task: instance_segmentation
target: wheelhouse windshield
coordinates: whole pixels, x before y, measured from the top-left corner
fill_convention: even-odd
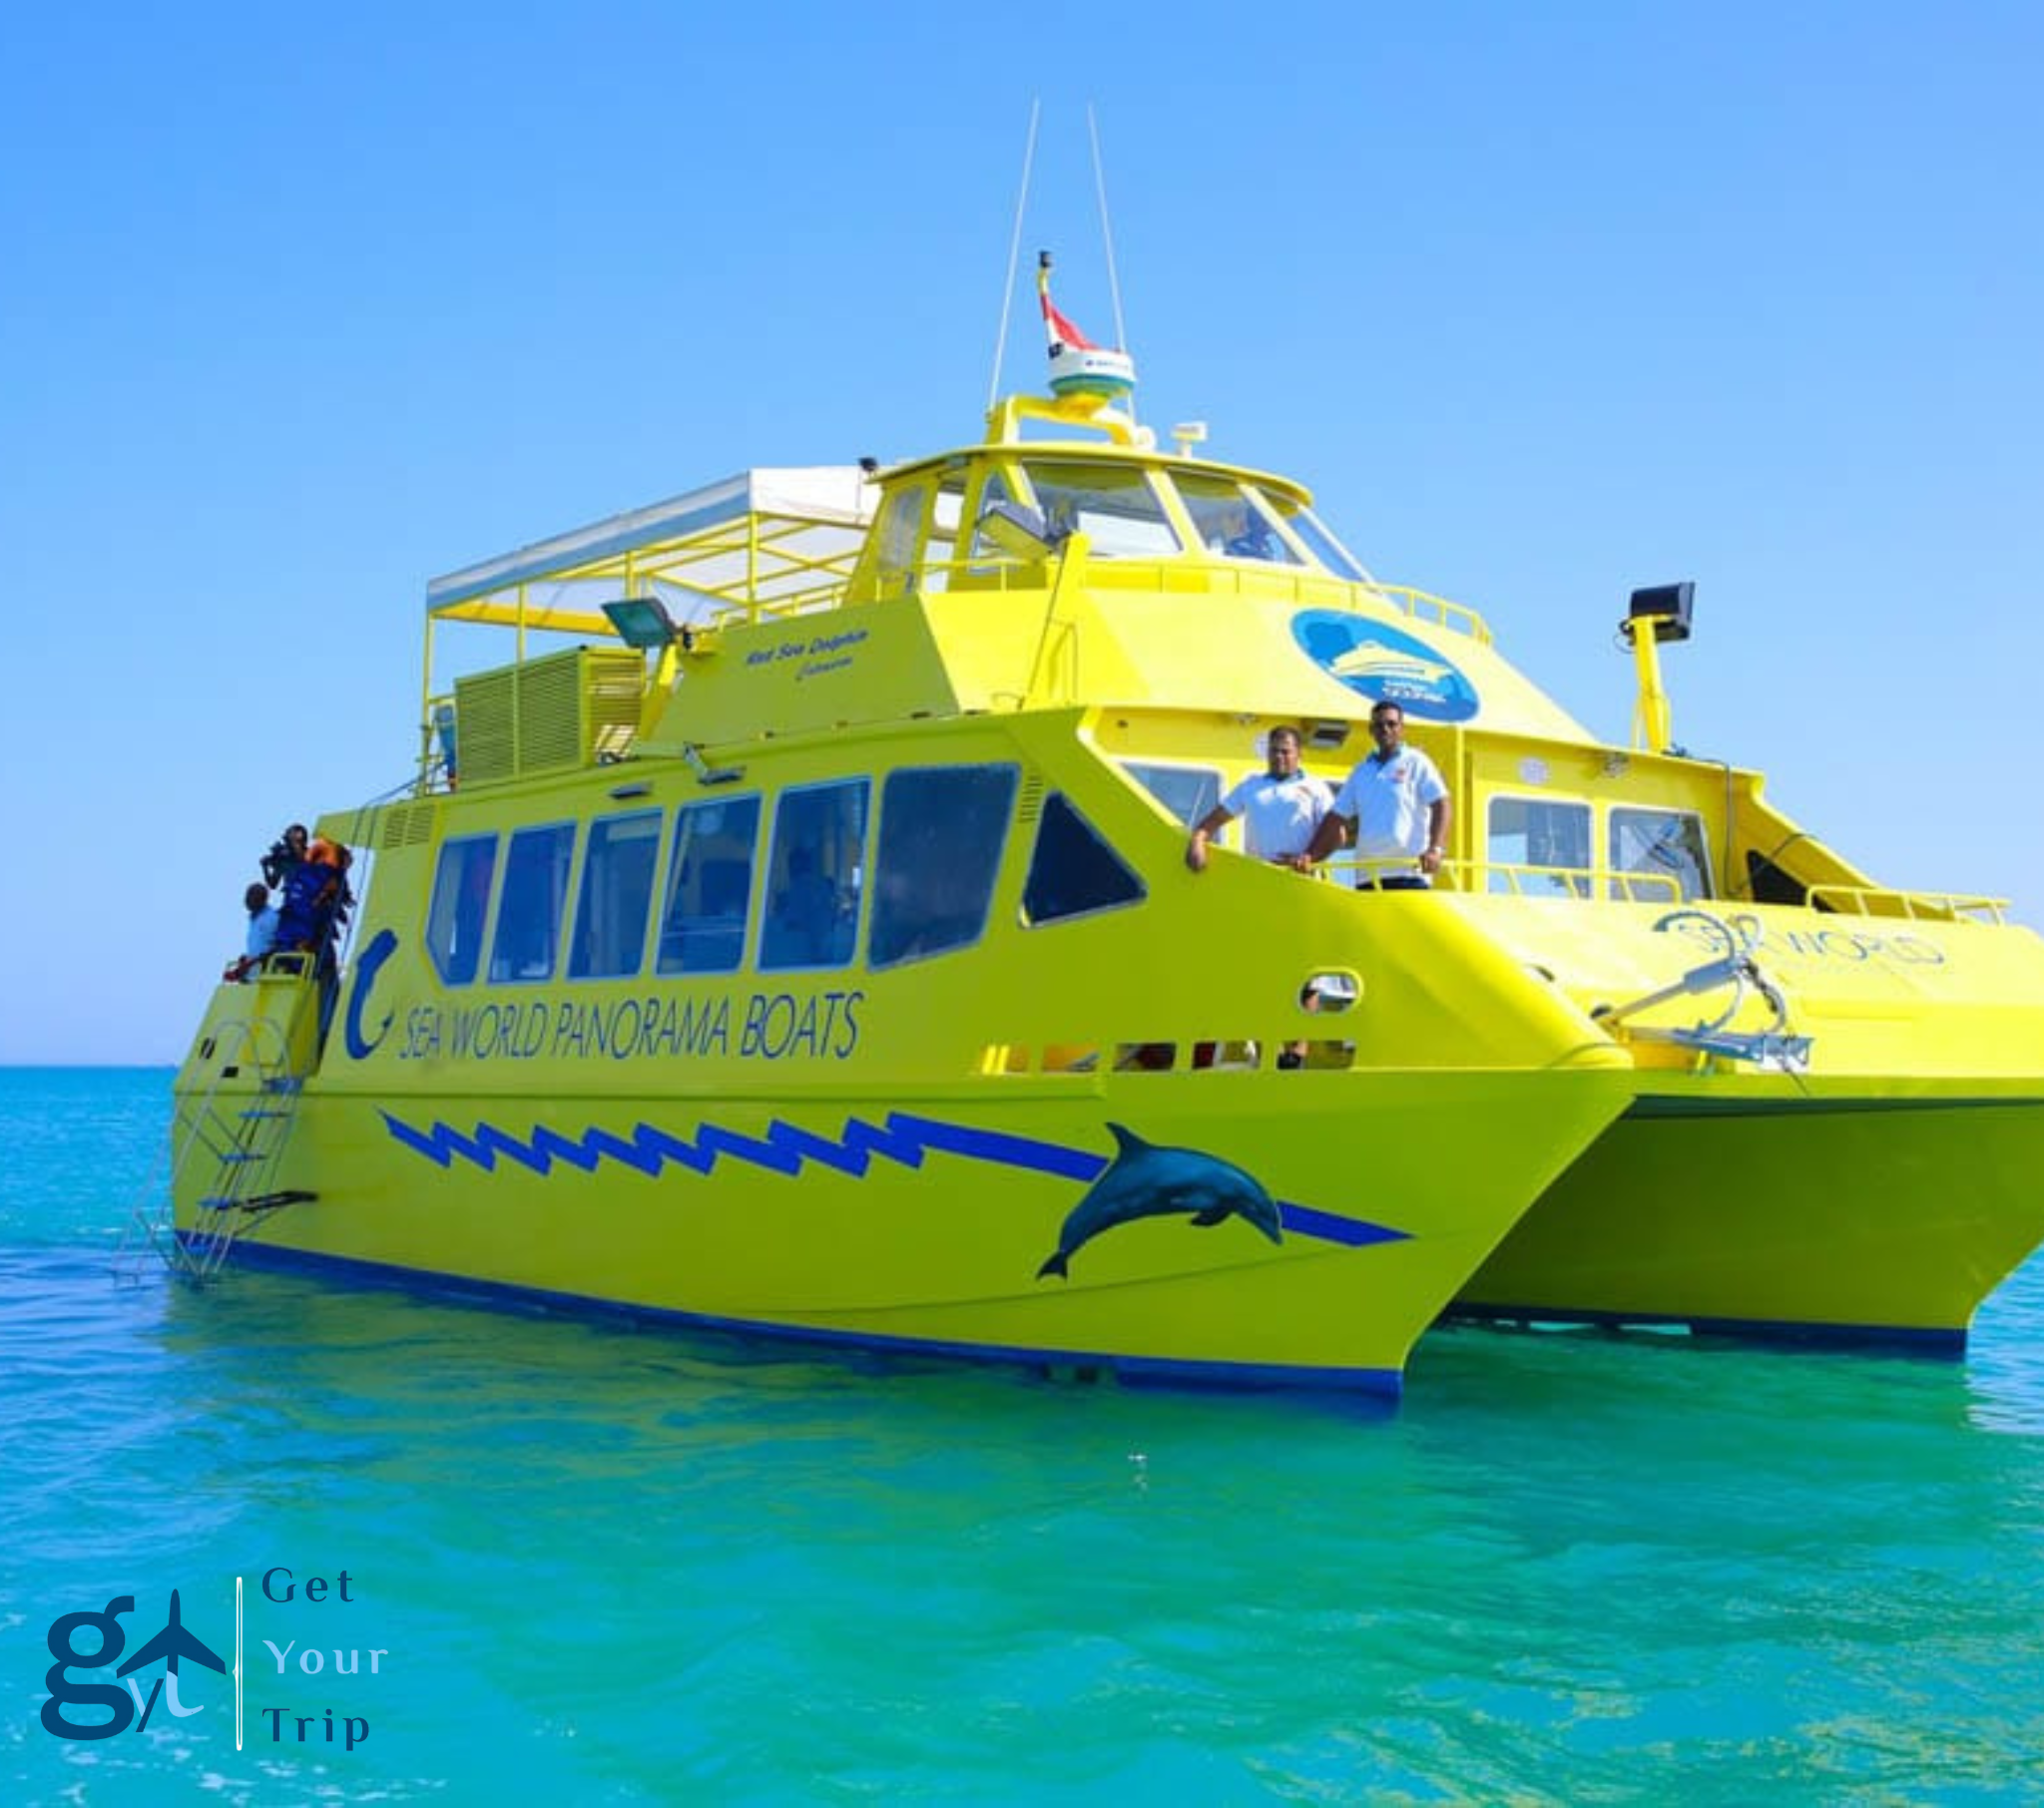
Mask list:
[[[1043,536],[1055,547],[1072,534],[1085,534],[1094,556],[1151,560],[1188,554],[1303,570],[1320,570],[1351,581],[1369,583],[1369,576],[1298,498],[1219,471],[1038,457],[1019,460],[1022,483],[1012,485],[999,469],[990,473],[976,504],[975,521],[983,523],[996,505],[1012,502],[1040,517]],[[940,507],[931,532],[931,555],[954,559],[957,522]],[[981,527],[975,527],[968,556],[974,560],[1000,557],[999,544]],[[1191,536],[1178,524],[1178,509]]]
[[[1140,469],[1103,464],[1030,460],[1023,466],[1039,509],[1054,541],[1076,532],[1087,536],[1095,556],[1153,558],[1177,554],[1182,548],[1149,475]]]
[[[1195,527],[1202,548],[1213,555],[1294,566],[1305,564],[1303,556],[1278,531],[1276,514],[1262,497],[1242,484],[1218,475],[1181,470],[1174,474],[1177,490]]]
[[[1277,513],[1288,530],[1325,569],[1337,576],[1357,582],[1370,582],[1368,574],[1323,525],[1309,508],[1294,500],[1280,496],[1267,496],[1265,492],[1253,489],[1252,494],[1263,498]]]

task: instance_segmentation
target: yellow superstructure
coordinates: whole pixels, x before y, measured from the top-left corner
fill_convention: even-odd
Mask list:
[[[1286,480],[1158,449],[1110,407],[1009,400],[977,446],[887,470],[762,470],[462,571],[430,587],[419,780],[404,796],[320,823],[372,865],[343,967],[305,953],[216,994],[179,1078],[174,1230],[187,1263],[267,1262],[731,1328],[1142,1375],[1395,1387],[1415,1339],[1449,1309],[1959,1341],[1978,1299],[2044,1235],[2044,945],[1987,902],[1885,892],[1766,803],[1757,774],[1668,752],[1651,643],[1641,654],[1651,745],[1602,745],[1505,660],[1472,612],[1371,579]],[[1334,781],[1367,753],[1370,703],[1394,698],[1455,796],[1455,842],[1434,892],[1364,892],[1228,852],[1189,872],[1186,827],[1261,763],[1264,734],[1297,723],[1309,768]],[[438,636],[463,623],[510,635],[510,663],[437,682]]]

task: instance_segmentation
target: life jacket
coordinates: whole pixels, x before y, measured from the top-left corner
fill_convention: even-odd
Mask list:
[[[278,909],[276,948],[292,952],[317,947],[331,930],[335,910],[339,902],[341,881],[337,866],[309,859],[286,876]]]

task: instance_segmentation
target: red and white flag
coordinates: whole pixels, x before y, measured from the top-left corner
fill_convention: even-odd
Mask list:
[[[1049,344],[1053,352],[1060,345],[1080,350],[1098,349],[1095,343],[1056,307],[1050,296],[1050,261],[1048,253],[1042,253],[1039,262],[1039,296]]]

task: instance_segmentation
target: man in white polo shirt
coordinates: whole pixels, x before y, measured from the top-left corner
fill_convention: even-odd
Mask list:
[[[1195,826],[1185,855],[1188,866],[1196,873],[1206,870],[1209,839],[1236,815],[1245,817],[1247,850],[1255,858],[1295,867],[1332,805],[1333,793],[1327,783],[1300,770],[1301,738],[1297,728],[1282,724],[1270,730],[1266,741],[1268,771],[1241,781]],[[1306,1044],[1295,1039],[1282,1046],[1277,1064],[1280,1070],[1297,1070],[1305,1064]],[[1307,1010],[1318,1010],[1317,998],[1309,986],[1299,999]]]
[[[1357,889],[1427,889],[1445,853],[1452,813],[1449,792],[1434,762],[1422,750],[1403,744],[1403,709],[1393,701],[1378,701],[1371,711],[1370,728],[1375,750],[1350,772],[1297,865],[1302,869],[1336,851],[1345,828],[1358,861],[1409,863],[1417,870],[1390,870],[1381,866],[1358,867]]]
[[[1193,829],[1185,862],[1195,873],[1206,870],[1209,839],[1235,816],[1246,817],[1247,850],[1255,858],[1288,865],[1307,848],[1334,799],[1330,786],[1300,770],[1301,739],[1296,727],[1281,725],[1272,729],[1267,738],[1268,770],[1239,782]]]

